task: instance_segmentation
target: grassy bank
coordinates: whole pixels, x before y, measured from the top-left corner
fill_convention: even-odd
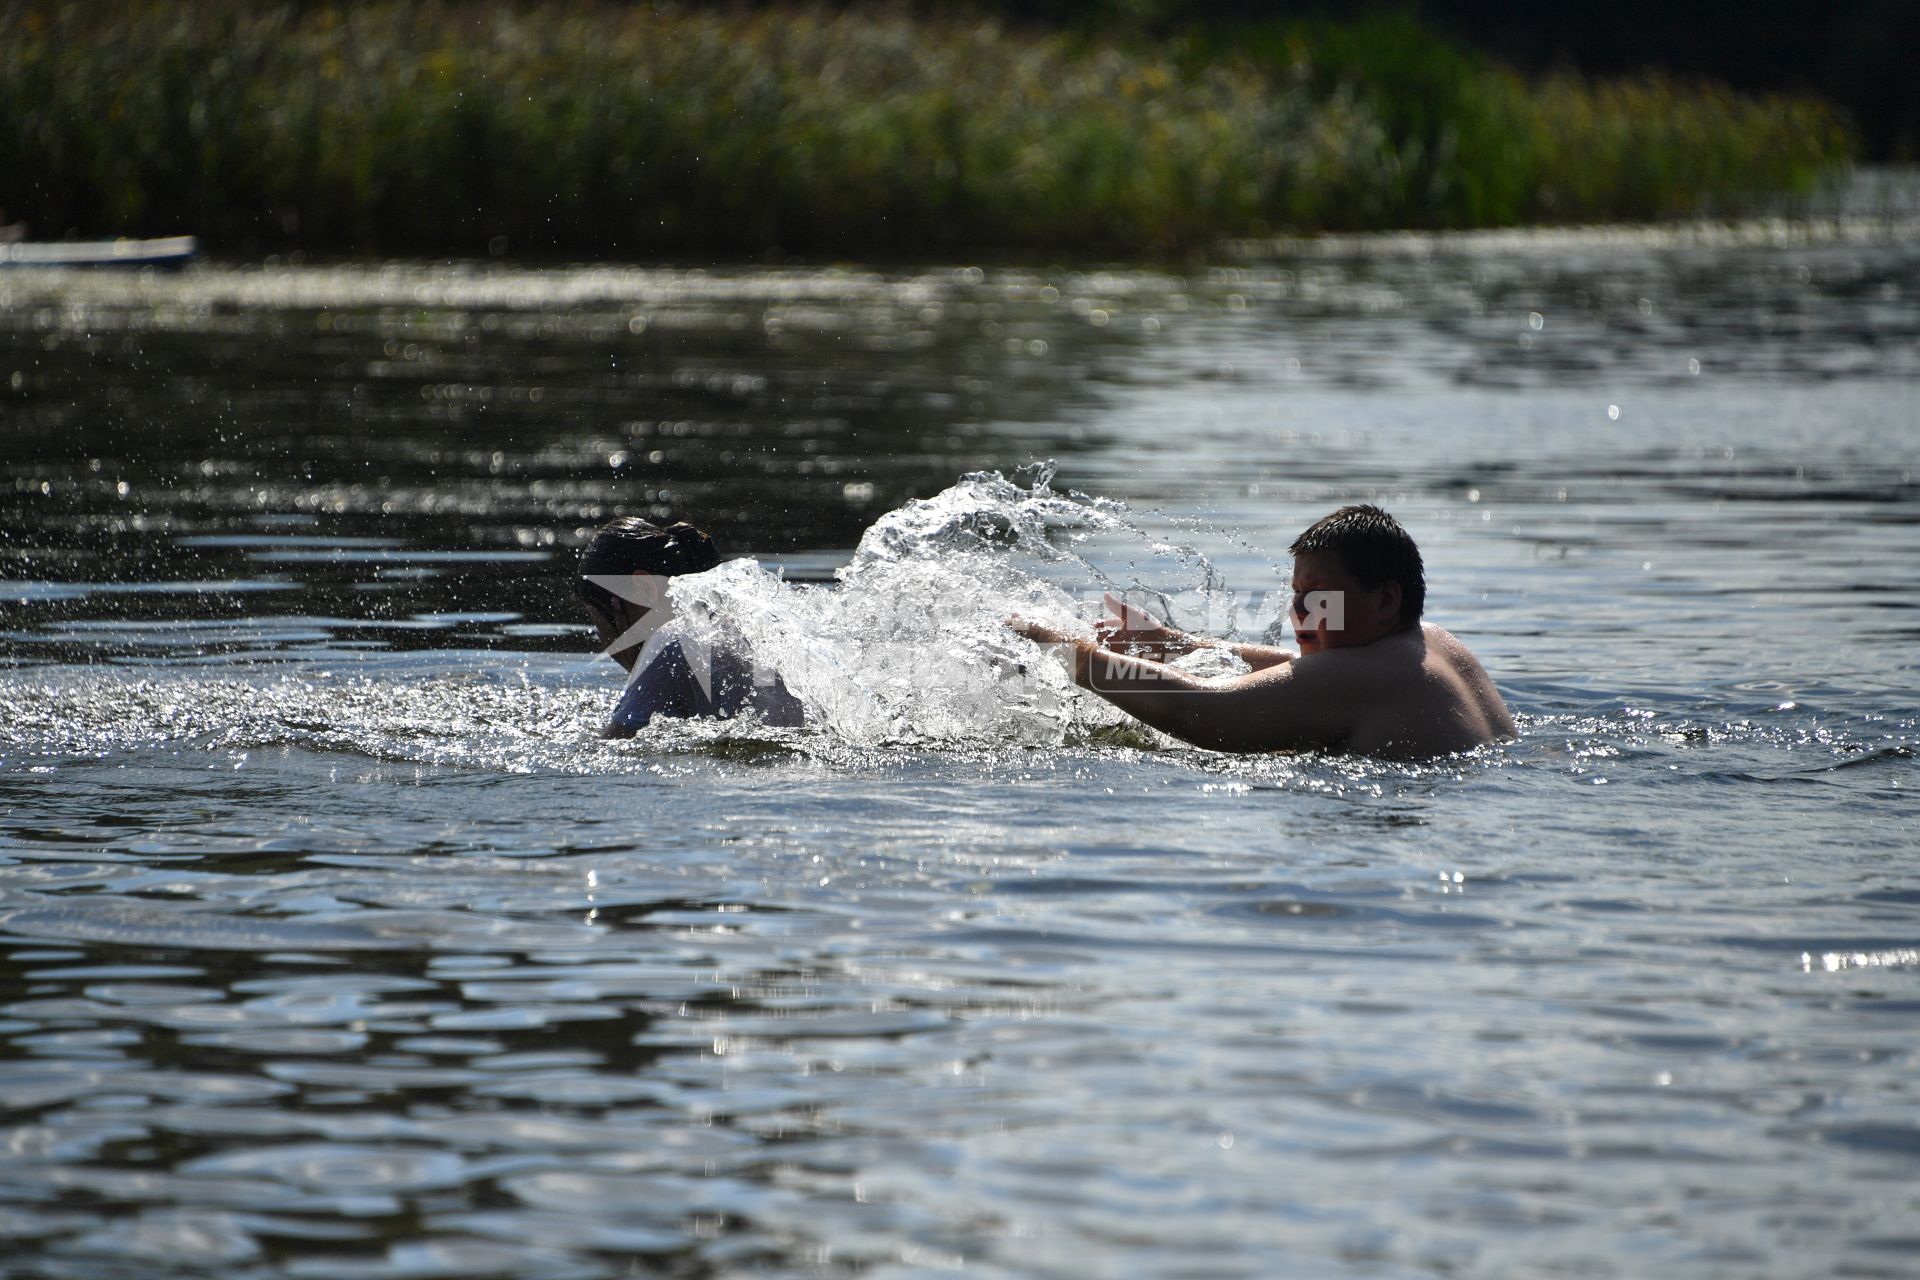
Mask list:
[[[216,246],[477,254],[493,248],[635,256],[940,255],[997,250],[1129,255],[1195,250],[1219,238],[1294,229],[1493,224],[1543,218],[1647,217],[1725,209],[1753,196],[1804,189],[1845,154],[1847,140],[1818,104],[1745,98],[1665,83],[1524,82],[1403,22],[1204,35],[1156,47],[1007,28],[988,19],[764,10],[749,14],[532,4],[442,5],[376,0],[340,9],[28,3],[0,11],[0,208],[44,236],[195,231]]]

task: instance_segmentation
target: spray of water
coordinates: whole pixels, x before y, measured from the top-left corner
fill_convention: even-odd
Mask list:
[[[1118,712],[1074,690],[1061,664],[1005,628],[1005,618],[1016,613],[1069,630],[1087,630],[1108,591],[1154,592],[1205,596],[1222,590],[1219,576],[1205,557],[1189,548],[1159,545],[1134,525],[1124,504],[1052,489],[1052,467],[1041,467],[1025,485],[996,472],[971,473],[935,497],[911,502],[877,519],[833,584],[789,584],[751,560],[732,562],[708,573],[675,579],[670,589],[676,610],[697,639],[746,651],[758,668],[775,670],[807,707],[811,725],[849,742],[948,742],[1049,744],[1077,741],[1126,722]]]

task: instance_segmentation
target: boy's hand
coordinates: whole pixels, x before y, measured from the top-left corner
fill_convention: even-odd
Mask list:
[[[1096,639],[1102,647],[1117,652],[1164,662],[1183,638],[1182,634],[1163,625],[1143,610],[1133,607],[1109,591],[1103,599],[1109,615],[1096,623]]]
[[[1074,642],[1074,637],[1046,624],[1015,615],[1006,619],[1004,625],[1017,634],[1041,644],[1066,644]]]

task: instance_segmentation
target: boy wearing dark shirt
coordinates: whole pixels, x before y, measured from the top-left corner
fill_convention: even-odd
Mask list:
[[[804,721],[801,706],[773,671],[757,672],[749,659],[729,649],[696,644],[666,627],[674,615],[666,598],[666,582],[675,575],[705,572],[721,562],[711,537],[684,521],[662,528],[638,517],[620,517],[599,528],[583,555],[576,588],[608,655],[629,672],[628,684],[602,733],[608,737],[629,737],[659,716],[678,718],[729,718],[750,710],[769,725],[796,726]]]

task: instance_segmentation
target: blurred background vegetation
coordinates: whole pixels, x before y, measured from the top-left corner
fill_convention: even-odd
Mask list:
[[[1050,22],[1102,29],[1118,24],[1161,34],[1204,25],[1230,29],[1278,19],[1339,18],[1391,6],[1530,75],[1570,69],[1605,76],[1656,70],[1689,80],[1707,78],[1746,93],[1781,92],[1818,96],[1840,108],[1874,160],[1910,163],[1920,159],[1920,6],[1912,0],[1610,0],[1603,4],[1519,4],[1512,0],[995,0],[1001,11]]]
[[[1311,7],[1180,0],[1014,0],[974,9],[539,3],[172,4],[31,0],[0,7],[0,208],[40,236],[198,233],[215,249],[738,258],[834,255],[874,259],[986,252],[1129,256],[1195,252],[1222,238],[1295,230],[1470,226],[1738,212],[1762,200],[1807,193],[1858,151],[1860,132],[1820,100],[1654,70],[1590,76],[1555,56],[1521,73],[1408,7],[1328,19]]]

